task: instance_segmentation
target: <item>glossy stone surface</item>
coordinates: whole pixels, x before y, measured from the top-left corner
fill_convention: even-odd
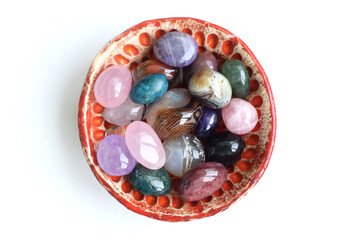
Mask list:
[[[172,186],[171,178],[167,172],[162,168],[155,170],[148,169],[138,163],[129,176],[129,180],[132,185],[135,189],[143,194],[153,196],[157,196],[166,195],[170,190]]]
[[[216,58],[211,52],[206,51],[201,53],[200,53],[195,60],[191,65],[191,73],[194,74],[203,68],[206,67],[213,70],[218,71],[218,62]]]
[[[230,102],[226,107],[222,109],[222,117],[225,124],[228,130],[233,133],[240,135],[246,134],[253,130],[256,125],[258,121],[258,115],[256,109],[250,103],[245,100],[238,98],[233,98]]]
[[[215,109],[222,108],[228,104],[232,96],[232,91],[231,86],[228,80],[220,73],[211,69],[207,68],[203,68],[199,71],[193,75],[189,82],[188,88],[191,94],[196,97],[207,106]]]
[[[178,193],[182,200],[190,202],[195,201],[202,199],[211,195],[216,191],[223,185],[227,178],[228,174],[226,168],[222,164],[215,162],[206,162],[201,164],[195,168],[186,172],[180,180],[177,187]]]
[[[155,170],[161,168],[165,164],[166,158],[165,151],[161,141],[153,129],[147,123],[140,121],[135,121],[128,125],[126,129],[125,136],[126,144],[129,150],[136,160],[141,164],[147,168]]]
[[[232,89],[232,94],[234,97],[241,98],[245,98],[249,94],[250,88],[250,78],[247,70],[244,64],[240,61],[236,59],[232,59],[225,61],[221,68],[221,73],[227,78],[231,85]]]
[[[185,33],[179,32],[170,32],[165,34],[157,40],[154,46],[154,53],[157,58],[162,62],[174,67],[184,67],[190,65],[195,59],[198,53],[198,47],[197,43],[193,37]]]
[[[193,135],[189,133],[185,133],[181,135],[181,136],[167,140],[163,144],[165,149],[166,157],[166,162],[164,166],[165,169],[172,174],[179,177],[183,176],[184,173],[200,164],[205,161],[205,153],[204,148],[202,144],[198,138]]]
[[[119,135],[123,137],[125,136],[125,127],[123,126],[115,126],[110,128],[106,131],[105,135],[107,136],[112,135]]]
[[[103,171],[110,175],[117,176],[121,176],[129,174],[134,168],[136,164],[136,160],[131,154],[128,149],[126,145],[125,140],[122,136],[116,135],[111,135],[106,137],[99,143],[97,151],[97,160],[99,165]]]
[[[192,132],[200,119],[202,113],[203,107],[201,103],[192,98],[192,97],[187,89],[180,88],[176,88],[169,91],[161,98],[157,101],[149,105],[146,112],[146,118],[147,122],[155,131],[162,140],[165,140],[170,137],[175,137],[179,136],[184,133]]]
[[[140,80],[144,77],[149,74],[156,73],[160,73],[166,76],[167,80],[171,82],[171,81],[174,77],[176,74],[177,70],[174,68],[168,65],[157,60],[152,60],[152,59],[144,62],[137,66],[132,72],[132,77],[134,82],[136,82]]]
[[[94,88],[94,95],[98,103],[105,107],[109,108],[113,108],[118,106],[122,104],[127,98],[129,94],[131,88],[132,82],[132,78],[129,69],[124,66],[120,65],[116,65],[110,67],[106,69],[100,74],[96,80]]]
[[[213,132],[216,128],[221,120],[221,110],[219,109],[213,109],[206,107],[203,109],[203,113],[200,120],[195,129],[195,135],[199,138],[201,139],[209,137]]]
[[[148,104],[153,102],[160,98],[164,95],[168,88],[168,80],[163,74],[155,73],[153,74],[148,75],[141,80],[135,83],[132,87],[130,93],[130,97],[133,102],[140,104]]]
[[[206,161],[218,162],[222,164],[227,168],[231,166],[237,162],[240,158],[245,146],[245,143],[241,137],[230,132],[226,132],[224,133],[220,133],[216,134],[207,140],[206,149]]]
[[[113,108],[105,108],[102,114],[103,118],[110,123],[117,125],[122,126],[126,125],[134,121],[142,120],[144,116],[145,112],[145,105],[141,104],[134,103],[130,98],[127,98],[122,104],[117,107]]]

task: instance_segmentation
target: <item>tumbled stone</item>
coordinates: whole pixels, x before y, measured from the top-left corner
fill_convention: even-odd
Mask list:
[[[231,85],[232,89],[232,94],[234,97],[241,98],[245,98],[249,94],[250,88],[250,78],[247,70],[244,64],[240,61],[236,59],[232,59],[225,61],[221,68],[221,73],[227,78]]]
[[[245,146],[245,143],[241,137],[230,132],[226,132],[224,133],[218,133],[213,136],[207,140],[206,149],[206,161],[218,162],[222,164],[227,168],[235,164],[240,158]]]
[[[129,180],[132,185],[135,189],[143,194],[153,196],[157,196],[166,195],[170,190],[172,186],[171,178],[167,172],[162,168],[156,170],[152,170],[145,167],[139,164],[137,164],[133,171],[129,174]]]
[[[141,104],[134,103],[130,98],[127,98],[126,101],[117,107],[113,108],[105,108],[102,115],[104,119],[110,123],[117,125],[122,126],[126,125],[134,121],[138,121],[143,119],[145,112],[145,105]]]
[[[195,134],[197,137],[201,139],[209,137],[213,132],[216,128],[221,120],[221,110],[219,109],[213,109],[206,107],[203,109],[203,113],[199,122],[195,129]]]
[[[231,86],[228,80],[220,73],[209,68],[205,67],[192,76],[189,82],[188,88],[191,94],[196,97],[205,105],[211,108],[217,109],[222,108],[228,104],[232,96],[232,91]]]
[[[116,135],[111,135],[106,137],[99,143],[97,151],[97,160],[99,165],[103,171],[110,175],[115,176],[121,176],[129,174],[134,168],[136,164],[136,160],[131,154],[126,145],[125,140],[122,136]]]
[[[209,196],[219,189],[223,185],[227,178],[228,174],[226,168],[222,164],[215,162],[206,162],[201,164],[195,168],[190,170],[183,175],[179,182],[177,186],[178,193],[182,200],[190,202],[199,200]]]
[[[168,81],[166,77],[162,74],[157,73],[153,73],[153,74],[148,75],[141,80],[135,83],[132,87],[130,93],[130,97],[133,102],[140,104],[148,104],[153,102],[160,98],[164,95],[168,88]]]
[[[142,63],[133,70],[132,73],[133,81],[136,82],[140,80],[146,76],[153,73],[159,73],[165,75],[169,82],[171,82],[175,76],[177,71],[176,69],[166,64],[159,61],[160,60],[155,60],[151,59],[146,61]]]
[[[226,107],[222,109],[222,117],[225,124],[228,130],[233,133],[240,135],[246,134],[253,130],[256,125],[258,121],[258,115],[256,109],[250,103],[245,100],[238,98],[233,98],[230,102]]]
[[[167,171],[176,176],[181,177],[184,173],[200,164],[200,163],[204,162],[205,158],[205,153],[204,148],[202,144],[198,138],[193,135],[189,133],[185,133],[181,135],[181,136],[167,140],[163,144],[165,149],[166,157],[166,161],[164,167]]]
[[[200,53],[195,60],[191,65],[190,68],[191,74],[194,74],[203,68],[206,67],[213,70],[218,71],[218,62],[216,58],[211,52],[206,51],[201,53]]]
[[[157,58],[162,62],[174,67],[184,67],[190,65],[195,59],[198,53],[198,47],[197,43],[193,37],[185,33],[179,32],[170,32],[165,34],[157,40],[154,46],[154,53]]]
[[[132,78],[129,69],[124,66],[120,65],[116,65],[108,68],[103,71],[98,77],[95,84],[94,89],[94,95],[98,103],[107,108],[113,108],[118,106],[122,104],[127,98],[129,94],[131,88],[132,82]]]
[[[155,170],[161,168],[165,164],[166,158],[165,151],[161,141],[153,129],[147,123],[140,121],[135,121],[128,125],[126,129],[125,136],[126,144],[129,150],[134,157],[139,163],[148,168]]]

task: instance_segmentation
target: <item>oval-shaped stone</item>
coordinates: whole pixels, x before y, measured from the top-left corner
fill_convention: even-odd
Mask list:
[[[110,123],[117,125],[122,126],[126,125],[134,121],[138,121],[143,119],[145,112],[145,105],[141,104],[137,104],[133,102],[130,98],[127,98],[126,101],[117,107],[113,108],[105,108],[102,114],[103,118]]]
[[[215,109],[222,108],[228,104],[232,96],[232,91],[231,86],[228,80],[220,73],[209,68],[205,67],[192,76],[189,82],[188,88],[191,94],[199,99],[203,104],[207,106]]]
[[[143,194],[153,196],[157,196],[166,195],[170,190],[172,186],[171,178],[167,172],[162,168],[155,170],[148,169],[138,163],[129,176],[129,180],[132,185],[135,189]]]
[[[218,62],[216,58],[211,52],[206,51],[201,53],[200,53],[195,60],[191,65],[191,70],[192,74],[194,74],[203,68],[206,67],[213,70],[218,71]]]
[[[241,137],[230,132],[226,132],[224,133],[220,133],[216,134],[207,140],[206,149],[206,161],[217,162],[221,163],[227,168],[235,164],[240,158],[245,146],[245,143]]]
[[[209,196],[219,189],[223,185],[227,178],[228,174],[226,168],[222,164],[215,162],[205,162],[194,168],[185,173],[178,183],[177,188],[179,195],[183,201],[189,201],[187,202],[197,201],[204,198]]]
[[[136,160],[141,164],[147,168],[155,170],[161,168],[165,164],[166,158],[165,151],[160,139],[152,128],[147,123],[140,121],[135,121],[128,125],[125,132],[125,136],[126,144],[129,150]]]
[[[140,104],[148,104],[153,102],[160,98],[164,95],[168,88],[168,81],[166,77],[162,74],[157,73],[153,73],[153,74],[148,75],[141,80],[135,83],[132,87],[130,93],[130,97],[133,102]]]
[[[130,92],[131,87],[132,83],[132,78],[129,69],[124,66],[120,65],[115,65],[104,70],[98,77],[95,84],[94,89],[94,95],[98,103],[105,107],[109,108],[113,108],[118,106],[122,104],[127,98]]]
[[[184,67],[190,65],[195,59],[198,53],[198,45],[194,38],[186,33],[178,32],[170,32],[165,34],[157,40],[153,48],[155,56],[162,62],[174,67]]]
[[[219,109],[213,109],[206,107],[203,109],[203,113],[198,124],[195,129],[195,135],[199,138],[201,139],[209,137],[213,132],[216,128],[221,120],[221,110]]]
[[[253,130],[257,123],[258,119],[258,115],[256,109],[250,103],[245,100],[238,98],[233,98],[227,106],[222,109],[222,117],[225,124],[228,130],[233,133],[240,135],[246,134]]]
[[[173,79],[176,74],[177,70],[174,68],[163,63],[158,60],[154,60],[150,59],[142,63],[135,68],[132,72],[133,81],[136,82],[140,80],[144,77],[149,74],[155,73],[159,73],[165,75],[169,82]]]
[[[221,68],[221,73],[227,78],[231,85],[232,89],[232,94],[234,97],[241,98],[245,98],[249,94],[250,88],[250,78],[247,70],[244,64],[240,61],[236,59],[231,59],[224,62]]]
[[[110,135],[106,137],[99,143],[97,151],[97,160],[99,165],[103,171],[110,175],[115,176],[121,176],[129,174],[134,168],[136,164],[136,160],[131,154],[128,149],[126,145],[125,140],[122,136],[116,135]]]
[[[185,133],[181,135],[181,136],[167,140],[163,144],[165,149],[166,157],[166,162],[164,166],[165,169],[172,174],[179,177],[183,176],[184,173],[193,168],[197,166],[201,163],[205,161],[205,153],[204,148],[202,144],[198,138],[193,135],[189,133]]]

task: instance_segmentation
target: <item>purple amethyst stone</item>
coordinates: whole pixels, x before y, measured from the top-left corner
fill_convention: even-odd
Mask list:
[[[221,120],[221,110],[219,109],[213,109],[206,107],[205,107],[203,111],[203,113],[198,124],[195,129],[195,135],[199,138],[201,139],[209,137],[213,132],[216,128]]]
[[[99,145],[97,151],[97,160],[99,165],[103,171],[110,175],[115,176],[121,176],[129,174],[134,168],[136,164],[136,160],[131,154],[128,149],[126,145],[125,138],[121,136],[117,135],[109,135],[102,140]]]
[[[156,57],[162,62],[168,65],[175,67],[184,67],[190,65],[194,61],[197,56],[198,52],[198,45],[194,38],[186,33],[178,32],[170,32],[165,34],[160,38],[156,42],[153,50]]]

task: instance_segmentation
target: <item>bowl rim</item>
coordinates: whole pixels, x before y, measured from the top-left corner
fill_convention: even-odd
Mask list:
[[[267,92],[270,104],[271,123],[270,123],[271,127],[260,169],[256,173],[253,179],[249,183],[246,188],[235,197],[236,200],[227,203],[219,208],[213,209],[207,212],[191,216],[168,216],[157,213],[148,212],[130,203],[120,195],[108,188],[108,184],[96,171],[89,163],[89,165],[98,181],[107,189],[109,193],[123,205],[130,210],[137,213],[154,219],[171,222],[186,221],[203,218],[214,215],[219,212],[226,210],[231,205],[239,200],[251,190],[258,182],[264,173],[269,164],[275,143],[277,122],[276,121],[276,111],[274,98],[268,78],[263,68],[253,53],[245,43],[237,36],[224,28],[206,21],[195,18],[187,17],[170,17],[168,18],[160,18],[141,22],[131,27],[108,42],[102,49],[103,50],[109,43],[118,41],[129,34],[132,31],[136,31],[148,26],[155,26],[161,22],[184,20],[189,20],[217,29],[217,30],[229,35],[233,35],[252,59],[254,62],[263,80],[265,88]],[[78,123],[79,135],[84,154],[86,158],[90,158],[84,147],[88,148],[94,145],[93,144],[87,133],[87,129],[91,126],[86,121],[86,111],[85,111],[88,95],[86,89],[87,86],[91,84],[90,77],[91,68],[90,68],[82,89],[79,102],[78,113]],[[98,56],[100,52],[96,55]]]

